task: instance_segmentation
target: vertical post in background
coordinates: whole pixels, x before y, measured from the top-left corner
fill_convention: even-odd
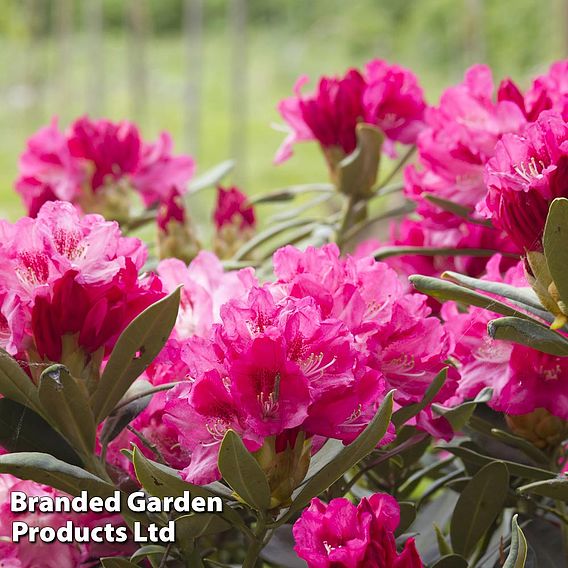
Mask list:
[[[484,0],[465,0],[465,8],[464,15],[466,19],[465,24],[465,61],[466,65],[485,62],[486,58],[486,50],[484,28]]]
[[[102,0],[89,0],[84,3],[84,18],[87,40],[87,56],[89,63],[89,70],[86,76],[86,103],[88,113],[92,116],[100,117],[104,112],[105,97],[104,46],[103,11],[103,4]]]
[[[57,80],[56,107],[58,114],[65,115],[65,111],[73,97],[71,90],[71,84],[69,70],[71,65],[72,43],[73,13],[73,4],[72,0],[57,0],[54,4],[54,18],[57,48],[57,55],[56,74]]]
[[[28,132],[37,128],[43,122],[45,106],[47,65],[45,63],[45,50],[42,44],[46,40],[40,35],[42,14],[34,0],[25,0],[24,9],[26,28],[26,41],[25,48],[26,52],[25,63],[23,70],[23,79],[24,88],[21,97],[25,102],[21,105],[24,110],[23,117],[24,131]]]
[[[130,113],[133,120],[140,122],[145,113],[147,106],[148,83],[146,51],[146,45],[149,23],[148,4],[147,0],[128,0],[127,4],[128,38],[128,59],[127,57],[130,104]]]
[[[203,0],[184,0],[183,26],[186,48],[186,77],[185,134],[188,151],[197,159],[200,148],[201,132],[201,104],[203,69],[202,61],[203,53]]]
[[[229,21],[231,32],[231,62],[230,85],[231,107],[231,126],[230,143],[231,157],[237,161],[235,176],[237,182],[243,184],[246,178],[246,146],[247,138],[246,134],[247,126],[248,67],[247,54],[248,49],[247,40],[247,0],[230,0]]]

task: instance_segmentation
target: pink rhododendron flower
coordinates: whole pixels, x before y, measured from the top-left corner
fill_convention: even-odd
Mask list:
[[[125,526],[120,515],[85,513],[47,513],[43,512],[27,513],[12,513],[10,506],[10,495],[12,491],[19,491],[31,496],[54,498],[62,493],[48,486],[29,481],[23,481],[4,473],[0,478],[0,564],[8,568],[86,568],[102,557],[132,552],[133,548],[131,544],[114,545],[107,543],[62,543],[55,541],[47,544],[40,541],[30,542],[24,537],[20,543],[11,543],[12,523],[16,521],[24,522],[31,527],[43,527],[48,526],[56,529],[63,526],[70,520],[76,528],[92,528],[109,524]]]
[[[134,124],[126,122],[114,123],[105,119],[93,120],[84,117],[74,122],[70,129],[68,144],[72,156],[88,161],[92,168],[92,175],[91,184],[94,192],[109,180],[115,181],[125,175],[134,173],[138,168],[140,161],[141,138],[137,128]]]
[[[542,250],[541,239],[550,204],[555,198],[568,196],[568,125],[560,116],[550,110],[541,114],[535,123],[528,125],[522,134],[508,134],[496,145],[495,156],[488,162],[486,170],[486,180],[488,192],[485,202],[478,207],[497,226],[504,230],[521,250]]]
[[[278,110],[292,130],[278,151],[275,159],[275,163],[280,163],[292,156],[292,146],[298,141],[317,140],[324,150],[338,152],[343,155],[351,153],[357,145],[355,128],[357,123],[363,119],[364,112],[362,99],[366,81],[356,69],[349,69],[343,78],[329,77],[322,77],[314,94],[305,96],[301,91],[309,79],[305,75],[299,78],[294,88],[295,95],[278,103]]]
[[[34,217],[46,201],[64,200],[72,202],[83,212],[100,212],[121,220],[128,218],[130,205],[129,189],[137,192],[145,205],[150,206],[166,201],[174,188],[180,194],[184,193],[195,168],[193,160],[188,156],[176,156],[172,154],[172,142],[168,133],[162,133],[155,143],[147,143],[143,141],[136,126],[126,121],[116,123],[105,119],[93,120],[85,116],[75,121],[65,134],[59,130],[55,121],[32,136],[20,160],[20,174],[16,184],[17,191],[21,194],[30,216]]]
[[[457,340],[454,356],[459,362],[460,379],[455,398],[457,402],[473,398],[485,387],[491,387],[494,393],[489,405],[495,410],[513,415],[525,414],[542,407],[562,419],[568,419],[568,364],[564,358],[546,354],[525,346],[506,341],[491,339],[487,333],[487,323],[500,315],[477,307],[469,307],[466,312],[461,312],[453,301],[443,304],[442,314],[446,327],[452,329]],[[501,256],[496,254],[488,264],[487,280],[507,283],[519,287],[528,287],[521,261],[501,275]]]
[[[386,61],[375,59],[365,65],[365,77],[367,84],[363,97],[363,102],[365,110],[365,121],[378,127],[382,130],[389,141],[397,141],[406,144],[414,144],[419,132],[424,126],[423,119],[425,104],[422,90],[415,75],[405,68],[395,65],[389,65]]]
[[[535,78],[531,86],[524,95],[516,84],[510,79],[505,79],[499,87],[498,100],[506,100],[517,104],[529,122],[537,121],[538,116],[545,110],[554,110],[561,114],[564,119],[568,119],[568,60],[562,60],[552,64],[546,73]]]
[[[36,296],[31,315],[31,325],[34,342],[40,358],[52,361],[61,361],[62,350],[65,336],[76,336],[76,345],[89,355],[104,347],[107,354],[111,351],[119,335],[134,318],[146,308],[163,297],[161,282],[155,277],[139,280],[137,270],[130,260],[126,258],[126,266],[108,284],[80,284],[77,280],[78,272],[74,270],[67,271],[60,279],[55,281],[49,293]]]
[[[435,318],[429,317],[430,311],[426,305],[426,296],[409,294],[394,271],[384,263],[375,261],[370,257],[340,259],[337,245],[327,245],[319,249],[309,247],[304,253],[290,246],[278,250],[274,257],[275,273],[278,279],[276,283],[292,296],[301,297],[308,294],[316,299],[324,315],[338,318],[346,324],[355,337],[360,351],[366,358],[366,364],[381,371],[392,388],[397,388],[400,400],[419,400],[451,351],[452,339]],[[411,336],[420,337],[423,346],[412,345]],[[401,334],[410,333],[404,340]],[[430,348],[424,347],[431,340]]]
[[[413,538],[407,540],[401,553],[397,552],[394,532],[399,524],[400,512],[398,504],[394,498],[387,494],[376,494],[368,498],[363,498],[357,506],[343,498],[332,499],[327,505],[315,497],[294,525],[293,532],[296,545],[294,549],[300,558],[306,561],[309,568],[422,568],[423,564],[416,549]]]
[[[75,201],[80,193],[85,174],[70,154],[66,136],[59,129],[55,118],[49,126],[44,127],[28,139],[26,149],[19,159],[19,176],[16,182],[16,189],[22,196],[26,207],[31,217],[35,217],[43,204],[48,201],[60,200]]]
[[[309,80],[304,76],[299,79],[294,88],[294,96],[279,102],[278,111],[292,130],[276,154],[275,162],[280,163],[292,156],[292,147],[297,141],[318,140],[331,165],[353,151],[357,145],[356,126],[360,121],[379,127],[390,141],[413,143],[420,128],[425,105],[421,89],[415,76],[407,69],[378,60],[367,63],[364,74],[350,68],[343,77],[321,77],[314,93],[310,95],[303,95],[301,89]]]
[[[36,219],[25,217],[13,224],[4,221],[0,222],[0,232],[3,237],[0,246],[0,295],[3,299],[1,312],[6,323],[2,346],[14,355],[23,347],[22,341],[30,330],[32,309],[38,296],[46,297],[51,293],[55,283],[71,270],[74,274],[73,281],[84,287],[109,285],[129,263],[132,267],[131,272],[137,273],[146,260],[146,249],[138,239],[122,237],[118,224],[106,221],[98,215],[87,215],[81,218],[76,210],[71,204],[63,202],[48,202],[41,208]],[[57,290],[63,290],[66,284],[60,283]],[[90,318],[93,325],[101,320]],[[82,309],[78,306],[73,306],[73,310]]]
[[[247,196],[240,190],[236,187],[224,188],[220,186],[217,189],[217,198],[216,207],[213,216],[213,220],[218,231],[228,224],[234,225],[241,230],[248,228],[254,228],[256,224],[254,209],[248,202]]]
[[[418,212],[423,216],[447,225],[459,225],[463,220],[449,212],[443,211],[423,198],[425,193],[430,193],[440,198],[451,201],[473,211],[477,203],[485,197],[486,189],[483,179],[484,166],[494,153],[496,143],[505,132],[517,132],[526,121],[517,105],[509,101],[493,102],[493,85],[490,68],[477,64],[466,72],[464,82],[448,89],[442,95],[439,106],[427,109],[425,116],[426,127],[418,137],[419,156],[422,167],[419,171],[412,165],[406,171],[406,195],[418,203]]]
[[[171,188],[175,188],[178,194],[182,194],[186,192],[188,182],[195,172],[195,162],[190,156],[176,156],[172,154],[173,144],[170,134],[163,132],[155,143],[142,143],[139,165],[132,177],[132,184],[142,197],[145,204],[150,205],[166,201],[170,194]]]
[[[177,338],[188,338],[195,335],[204,337],[208,335],[213,324],[220,321],[221,306],[231,299],[236,299],[244,295],[257,281],[252,268],[247,268],[236,271],[225,272],[221,263],[215,255],[207,251],[203,251],[188,265],[177,259],[167,259],[160,262],[157,268],[157,272],[167,292],[171,293],[181,284],[182,286],[180,307],[174,333]]]

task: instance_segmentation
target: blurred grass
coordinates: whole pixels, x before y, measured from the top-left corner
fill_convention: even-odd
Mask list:
[[[381,57],[411,67],[418,75],[430,102],[435,102],[442,89],[460,79],[465,68],[479,56],[494,66],[496,77],[511,75],[521,81],[533,72],[544,70],[552,59],[562,54],[562,39],[552,33],[558,24],[529,0],[519,0],[514,10],[495,2],[485,2],[483,42],[476,44],[480,53],[468,51],[463,37],[465,26],[462,2],[402,0],[394,5],[379,1],[371,14],[367,0],[348,3],[331,0],[316,3],[310,27],[294,24],[294,20],[251,27],[247,46],[248,62],[246,81],[248,86],[247,125],[242,139],[247,153],[245,163],[239,165],[239,178],[248,192],[255,193],[291,184],[326,180],[325,167],[315,144],[300,145],[292,159],[282,166],[274,167],[271,160],[285,134],[271,128],[271,123],[281,122],[275,108],[278,101],[291,93],[294,82],[300,74],[306,73],[314,80],[321,74],[342,73],[348,66],[361,65],[370,57]],[[30,37],[24,33],[1,33],[0,42],[0,216],[16,217],[22,211],[18,197],[12,189],[17,170],[17,160],[28,136],[57,114],[63,126],[86,111],[87,90],[92,69],[85,37],[78,31],[71,39],[64,68],[59,58],[60,47],[52,36]],[[188,148],[184,97],[186,92],[186,44],[178,33],[150,35],[146,46],[148,85],[146,105],[141,116],[134,116],[132,94],[129,89],[127,37],[123,31],[116,30],[106,34],[99,51],[105,67],[102,115],[115,119],[129,119],[138,121],[145,139],[153,139],[161,129],[171,131],[177,152],[186,152]],[[231,156],[230,70],[231,46],[226,30],[217,24],[206,29],[203,57],[202,130],[197,161],[200,172]]]

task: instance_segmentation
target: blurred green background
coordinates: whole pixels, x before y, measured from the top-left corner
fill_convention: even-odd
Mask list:
[[[64,126],[80,114],[137,120],[146,139],[152,139],[161,129],[172,132],[177,152],[191,152],[197,159],[199,172],[233,155],[240,160],[232,179],[252,193],[291,184],[325,180],[325,169],[315,144],[304,145],[288,163],[275,168],[272,158],[284,135],[270,125],[280,122],[275,107],[280,99],[289,95],[296,78],[304,73],[315,79],[321,74],[341,73],[349,66],[357,66],[376,56],[411,67],[418,75],[430,102],[435,102],[444,87],[459,80],[467,66],[477,61],[491,64],[498,79],[508,74],[524,84],[532,74],[545,70],[552,61],[568,54],[568,10],[566,0],[219,0],[0,0],[0,215],[13,218],[21,212],[19,199],[12,189],[17,170],[17,160],[29,135],[56,115]]]

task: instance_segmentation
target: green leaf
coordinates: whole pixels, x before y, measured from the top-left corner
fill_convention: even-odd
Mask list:
[[[96,421],[100,422],[109,414],[127,391],[136,378],[142,373],[162,349],[167,340],[176,321],[180,299],[180,287],[169,295],[150,306],[135,318],[119,337],[107,363],[96,390],[91,399],[92,406]]]
[[[568,356],[568,341],[565,337],[553,330],[535,321],[528,321],[515,317],[506,317],[490,321],[488,324],[488,332],[491,337],[495,339],[506,340],[525,345],[545,353],[563,357]]]
[[[344,475],[348,471],[374,450],[385,434],[391,419],[394,391],[390,391],[386,396],[374,418],[360,435],[350,444],[343,448],[341,452],[310,479],[295,498],[285,519],[292,514],[303,509],[313,497],[319,495]]]
[[[41,375],[39,383],[39,398],[45,414],[54,427],[58,429],[78,452],[84,456],[88,456],[92,454],[95,444],[96,428],[85,385],[79,383],[70,375],[68,370],[65,366],[57,364],[49,367]]]
[[[175,534],[184,539],[196,539],[204,536],[221,533],[231,528],[232,525],[230,524],[217,514],[209,513],[202,513],[198,514],[189,514],[178,517],[175,521],[177,526]]]
[[[159,555],[161,559],[165,553],[167,549],[163,546],[159,545],[147,545],[138,549],[134,552],[130,558],[131,562],[137,561],[153,556]]]
[[[519,449],[532,460],[543,465],[549,465],[549,458],[529,441],[524,438],[515,435],[509,432],[504,431],[497,428],[491,428],[490,431],[491,436],[512,447]]]
[[[337,187],[339,192],[345,195],[363,197],[372,195],[372,189],[376,182],[381,155],[381,150],[384,139],[384,135],[381,130],[369,124],[359,123],[356,128],[357,140],[357,148],[339,163],[337,175]]]
[[[564,307],[568,307],[568,249],[566,245],[568,241],[568,199],[564,198],[555,198],[550,206],[543,235],[543,242],[544,252],[549,271],[551,275]]]
[[[135,564],[129,561],[128,559],[120,557],[109,557],[105,558],[101,558],[101,563],[104,568],[139,568],[138,564]]]
[[[524,568],[528,551],[528,547],[526,539],[521,529],[518,524],[518,515],[515,515],[512,520],[512,531],[510,551],[502,568]]]
[[[438,414],[445,417],[451,425],[454,431],[460,431],[470,419],[478,404],[487,402],[492,399],[493,391],[490,387],[484,387],[473,400],[465,402],[457,406],[451,408],[447,408],[437,404],[432,404],[432,409]]]
[[[504,506],[509,486],[509,472],[504,463],[496,461],[486,465],[474,476],[461,494],[456,504],[450,527],[450,534],[453,550],[467,557],[474,551],[477,544],[485,534],[501,512]]]
[[[218,466],[223,478],[243,501],[258,511],[266,511],[270,508],[271,491],[266,477],[258,462],[246,448],[241,439],[234,431],[228,430],[225,435],[219,451]]]
[[[468,288],[475,290],[479,290],[500,296],[521,304],[528,309],[536,310],[539,315],[546,312],[535,292],[529,287],[516,287],[505,283],[488,281],[470,277],[462,274],[450,271],[446,271],[441,275],[442,279],[447,280]]]
[[[537,495],[560,501],[568,502],[568,477],[560,477],[558,478],[535,482],[520,487],[516,490],[522,494],[528,493],[533,495]]]
[[[398,428],[399,427],[415,416],[432,402],[445,383],[447,376],[448,368],[444,367],[435,377],[425,393],[423,398],[419,403],[415,403],[401,408],[393,414],[392,419],[393,424]]]
[[[43,452],[48,453],[61,460],[78,466],[83,464],[81,459],[65,439],[56,431],[39,415],[29,408],[9,399],[0,399],[0,444],[10,452]]]
[[[514,316],[525,319],[531,320],[531,317],[493,298],[455,284],[448,281],[430,277],[418,275],[411,275],[409,280],[417,290],[440,300],[454,300],[465,304],[484,308],[497,313],[507,316]]]
[[[91,494],[105,498],[113,495],[115,489],[112,485],[83,469],[64,462],[48,454],[36,452],[22,452],[0,456],[0,473],[8,473],[21,479],[32,480],[39,483],[45,484],[75,496],[80,495],[81,491],[86,490]]]
[[[275,203],[293,200],[300,195],[311,193],[321,193],[330,194],[335,193],[335,186],[328,183],[314,183],[308,184],[296,185],[276,190],[269,193],[255,195],[248,200],[250,204],[254,204]]]
[[[528,479],[543,480],[550,479],[555,477],[554,473],[546,470],[530,466],[528,466],[505,460],[500,460],[501,463],[505,464],[511,476],[515,476]],[[492,458],[486,456],[462,446],[441,446],[437,449],[443,449],[455,455],[464,461],[483,466],[492,462]]]
[[[36,387],[28,375],[23,370],[15,359],[4,350],[0,348],[0,394],[6,397],[32,409],[37,413],[41,414],[39,399]]]
[[[433,194],[427,193],[423,193],[421,196],[431,203],[437,206],[441,209],[445,211],[449,212],[459,217],[464,219],[471,220],[471,212],[470,208],[461,205],[452,201],[441,198]]]
[[[387,258],[398,256],[457,256],[480,257],[490,257],[498,253],[508,257],[520,258],[518,255],[510,254],[505,254],[501,251],[485,249],[445,247],[430,247],[408,246],[391,246],[384,247],[374,254],[375,260],[383,260]]]
[[[407,501],[399,501],[400,515],[400,519],[399,524],[395,532],[395,536],[399,536],[407,531],[412,524],[416,518],[417,512],[415,504],[411,502]]]
[[[176,470],[152,461],[145,457],[139,449],[134,446],[132,457],[133,464],[135,469],[136,476],[143,487],[150,495],[162,498],[171,496],[176,497],[184,496],[184,491],[190,491],[192,497],[200,496],[206,499],[215,496],[220,496],[215,492],[210,490],[205,486],[199,486],[183,481]],[[242,521],[238,513],[225,503],[223,513],[219,513],[228,521],[235,525],[241,525]]]
[[[100,435],[100,443],[104,446],[108,445],[113,439],[117,437],[124,428],[142,412],[148,407],[153,395],[152,384],[145,380],[139,379],[133,383],[125,395],[125,405],[122,400],[119,405],[106,419]],[[141,396],[146,392],[150,393],[145,396]],[[128,402],[132,397],[132,401]]]
[[[433,524],[436,537],[439,551],[442,556],[451,555],[453,551],[451,547],[446,540],[444,535],[438,525],[435,523]]]
[[[432,568],[468,568],[468,562],[461,556],[456,554],[452,554],[443,557],[434,564],[433,563]]]
[[[295,218],[284,222],[273,225],[258,233],[244,244],[239,249],[233,256],[233,260],[242,260],[256,248],[284,232],[297,227],[307,225],[313,223],[315,219],[309,218]]]
[[[191,195],[196,193],[204,189],[215,186],[234,168],[236,163],[235,160],[226,160],[216,165],[194,179],[189,185],[189,189],[188,194]]]

